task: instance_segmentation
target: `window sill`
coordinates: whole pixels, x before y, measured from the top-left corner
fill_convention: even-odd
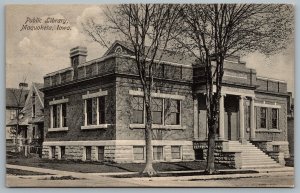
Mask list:
[[[99,129],[103,129],[108,128],[108,124],[101,124],[99,125],[95,125],[81,126],[81,130],[86,130]]]
[[[152,129],[164,129],[169,130],[167,129],[174,130],[182,130],[187,128],[185,126],[177,125],[161,125],[153,124],[152,127]],[[132,129],[143,129],[145,128],[145,124],[130,124],[129,128],[130,127]]]
[[[282,131],[278,129],[269,129],[259,128],[261,129],[257,129],[256,132],[264,132],[277,133],[281,133]]]
[[[171,158],[171,160],[169,161],[176,162],[182,161],[182,159],[177,159]]]
[[[143,160],[134,160],[131,162],[136,163],[145,163],[145,159]]]
[[[59,128],[48,128],[48,132],[52,132],[61,131],[68,131],[68,127],[61,127]]]

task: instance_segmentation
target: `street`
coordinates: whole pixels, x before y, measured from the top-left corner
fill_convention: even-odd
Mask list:
[[[6,181],[7,187],[293,187],[294,183],[294,177],[291,173],[280,172],[276,173],[263,175],[253,175],[252,177],[225,179],[227,178],[211,179],[198,179],[195,176],[191,177],[187,176],[183,177],[160,177],[159,179],[155,178],[134,178],[136,179],[128,178],[114,178],[107,176],[87,176],[84,180],[82,177],[78,179],[72,180],[50,180],[50,177],[40,176],[17,176],[7,175]]]

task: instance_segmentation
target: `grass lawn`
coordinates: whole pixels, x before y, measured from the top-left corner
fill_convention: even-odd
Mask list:
[[[25,176],[36,175],[51,175],[48,173],[34,172],[30,171],[20,170],[18,169],[6,168],[6,174],[15,175],[21,175]]]
[[[186,176],[193,176],[206,175],[210,175],[204,172],[196,172],[188,171],[186,172],[177,172],[167,173],[169,172],[163,173],[159,173],[151,177],[169,177]],[[234,174],[238,174],[255,173],[259,173],[258,171],[250,170],[245,170],[241,171],[237,170],[236,171],[232,170],[228,171],[220,171],[215,174],[219,175]],[[137,173],[139,174],[134,174],[116,175],[114,177],[114,175],[111,177],[120,178],[127,178],[144,177],[149,177],[146,175],[141,174]]]
[[[57,170],[77,172],[88,173],[101,173],[124,172],[139,172],[143,171],[145,164],[143,163],[122,163],[100,162],[89,162],[66,160],[53,160],[43,159],[36,157],[25,158],[21,156],[12,156],[10,155],[7,159],[7,164],[21,165],[25,166],[38,167]],[[168,171],[183,171],[200,170],[204,170],[206,166],[206,161],[191,161],[189,162],[170,162],[154,163],[154,169],[159,172]],[[216,164],[216,169],[229,169],[228,165]]]

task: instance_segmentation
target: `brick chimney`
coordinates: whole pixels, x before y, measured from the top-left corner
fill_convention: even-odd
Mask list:
[[[22,82],[20,82],[19,85],[19,89],[27,89],[28,87],[28,83]]]
[[[78,46],[73,48],[70,51],[71,66],[73,67],[74,71],[74,78],[77,79],[78,75],[78,73],[77,66],[85,62],[86,62],[87,53],[87,49],[86,47]]]

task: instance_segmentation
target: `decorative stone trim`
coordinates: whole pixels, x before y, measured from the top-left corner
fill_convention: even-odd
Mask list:
[[[86,99],[99,97],[108,95],[108,92],[106,91],[101,91],[94,93],[90,93],[83,95],[82,94],[82,99]]]
[[[267,129],[263,128],[259,128],[255,130],[257,131],[255,132],[266,132],[277,133],[281,133],[282,131],[283,130],[273,129]]]
[[[180,100],[184,100],[185,98],[185,96],[172,94],[158,93],[151,93],[151,96],[157,98],[167,98]],[[143,91],[129,90],[129,94],[131,95],[138,96],[144,96],[144,92]]]
[[[59,128],[48,128],[48,132],[52,132],[61,131],[68,131],[68,127],[61,127]]]
[[[184,64],[183,64],[172,62],[161,60],[159,60],[155,59],[154,62],[159,64],[163,64],[161,63],[174,66],[182,66],[186,68],[192,68],[192,66]],[[135,59],[135,57],[130,55],[123,54],[121,55],[120,53],[120,56],[127,58]],[[150,58],[146,58],[146,61],[151,61],[151,60]]]
[[[279,108],[277,109],[281,108],[281,105],[271,104],[258,103],[254,103],[254,106],[262,107],[271,108]]]
[[[49,73],[44,76],[44,78],[53,76],[57,74],[63,73],[69,71],[73,71],[73,68],[72,67],[68,67],[54,72]]]
[[[49,101],[49,105],[52,105],[65,103],[69,102],[69,99],[67,98],[62,98],[64,99],[52,100],[54,101]]]
[[[93,125],[81,126],[81,130],[86,130],[99,129],[103,129],[108,128],[108,124],[101,124],[99,125]]]
[[[265,80],[274,81],[272,82],[277,82],[286,83],[286,81],[278,79],[269,78],[267,77],[257,76],[257,79]]]
[[[45,141],[43,142],[43,146],[113,146],[117,145],[130,146],[145,146],[145,140],[102,140],[100,141]],[[160,145],[162,146],[167,145],[188,145],[192,146],[193,144],[193,142],[192,141],[180,140],[152,140],[152,144],[153,146]]]
[[[232,71],[225,71],[223,76],[234,78],[245,79],[247,79],[247,74],[239,72],[239,73]]]
[[[186,126],[176,125],[160,125],[154,124],[153,126],[152,124],[152,129],[164,129],[169,130],[167,129],[174,130],[182,130],[186,129]],[[132,129],[143,129],[145,128],[145,124],[131,124],[128,126]]]

